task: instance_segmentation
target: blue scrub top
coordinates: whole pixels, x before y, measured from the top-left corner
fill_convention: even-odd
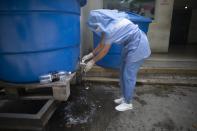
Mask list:
[[[109,44],[116,43],[120,44],[129,34],[132,35],[132,33],[133,33],[139,30],[138,25],[136,25],[127,19],[126,18],[128,15],[126,13],[115,10],[100,9],[98,10],[92,10],[90,13],[88,20],[88,25],[90,29],[99,35],[103,32],[105,33],[105,44]]]
[[[127,61],[135,62],[142,59],[147,58],[150,54],[151,53],[148,41],[146,35],[139,29],[138,25],[135,24],[126,18],[129,18],[128,14],[114,10],[102,9],[98,9],[100,10],[92,10],[90,13],[88,20],[88,25],[90,29],[99,35],[101,35],[101,31],[105,33],[105,37],[104,44],[110,44],[114,43],[119,44],[124,44],[123,54],[127,54],[127,57],[125,56],[127,59]]]

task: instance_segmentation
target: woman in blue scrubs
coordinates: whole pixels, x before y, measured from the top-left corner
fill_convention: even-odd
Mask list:
[[[126,18],[126,13],[120,12],[116,10],[98,9],[100,10],[95,10],[91,11],[88,20],[88,27],[94,32],[101,36],[101,40],[97,47],[90,53],[82,58],[82,62],[87,63],[85,67],[84,71],[87,72],[92,68],[94,64],[105,56],[108,52],[112,44],[112,43],[121,44],[123,45],[121,60],[120,77],[120,83],[122,95],[119,99],[114,100],[115,103],[120,104],[114,108],[119,111],[124,111],[128,110],[133,109],[132,101],[135,87],[137,74],[141,65],[143,64],[144,60],[150,56],[151,52],[146,34],[139,29],[138,25],[136,25],[132,22]]]

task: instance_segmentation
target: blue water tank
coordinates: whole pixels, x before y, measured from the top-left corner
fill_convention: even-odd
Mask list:
[[[122,46],[121,44],[117,44],[113,43],[108,53],[104,58],[97,62],[97,66],[98,65],[102,67],[115,69],[119,69],[120,68],[121,58],[121,54]],[[134,23],[138,25],[140,29],[146,33],[148,32],[149,24],[150,24],[152,20],[149,18],[144,17],[137,14],[131,12],[127,12],[127,13],[129,17],[126,17]],[[100,41],[100,37],[95,33],[93,34],[94,40],[94,47],[96,47]]]
[[[36,82],[39,80],[39,76],[45,74],[52,72],[59,71],[75,71],[77,68],[80,52],[80,7],[86,4],[86,0],[1,0],[0,3],[0,80],[16,83],[25,83]]]

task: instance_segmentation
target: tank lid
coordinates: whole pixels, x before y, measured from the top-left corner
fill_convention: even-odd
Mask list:
[[[87,2],[87,0],[0,0],[0,12],[6,11],[9,12],[25,12],[30,11],[34,12],[43,11],[48,12],[46,11],[53,12],[51,11],[60,12],[67,12],[80,14],[80,5],[81,7],[84,6]]]

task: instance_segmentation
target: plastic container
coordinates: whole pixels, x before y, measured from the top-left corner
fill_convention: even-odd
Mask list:
[[[98,65],[102,67],[115,69],[119,69],[120,67],[121,59],[121,55],[122,45],[118,45],[114,43],[106,56],[102,59],[96,63]],[[142,31],[146,33],[148,32],[149,24],[150,24],[152,20],[150,18],[146,18],[137,14],[129,12],[127,12],[129,16],[129,18],[127,18],[133,22],[133,23],[137,24]],[[93,34],[94,40],[94,47],[96,47],[100,41],[100,37],[95,33]]]
[[[39,81],[39,76],[53,72],[62,70],[67,71],[75,71],[78,65],[80,52],[80,7],[86,4],[86,0],[19,0],[1,0],[0,3],[0,71],[0,80],[16,83],[30,83]]]

